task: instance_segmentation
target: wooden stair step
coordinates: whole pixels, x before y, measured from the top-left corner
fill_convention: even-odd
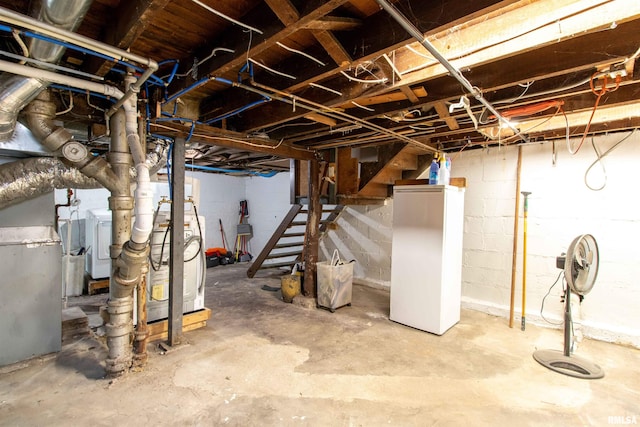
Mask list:
[[[323,208],[322,211],[324,213],[328,213],[332,212],[337,208]],[[304,210],[300,210],[299,213],[300,214],[305,213],[303,214],[308,214],[308,210],[306,209],[302,209]],[[336,207],[338,206],[340,205],[336,205]]]
[[[397,155],[390,161],[388,165],[395,168],[405,170],[416,170],[418,166],[417,155],[413,153],[408,152],[405,148]]]
[[[288,237],[301,237],[305,235],[305,233],[303,232],[293,232],[291,233],[286,233],[282,234],[281,238]]]
[[[299,226],[306,225],[307,223],[307,221],[293,221],[292,223],[291,221],[291,226]],[[320,220],[320,224],[325,224],[332,221],[330,221],[326,219],[322,219],[324,220]]]
[[[265,258],[268,259],[281,258],[294,256],[298,256],[302,253],[302,249],[298,251],[294,251],[277,253],[271,253]]]
[[[274,246],[274,249],[289,248],[291,247],[302,246],[304,245],[304,241],[299,241],[301,242],[280,243]]]
[[[293,267],[293,265],[297,262],[293,261],[289,261],[291,262],[268,263],[263,263],[260,268],[261,269],[271,268],[288,267]]]

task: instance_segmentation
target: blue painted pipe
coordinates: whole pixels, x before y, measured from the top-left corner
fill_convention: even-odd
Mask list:
[[[241,170],[229,169],[198,165],[189,164],[185,164],[185,166],[193,169],[200,170],[216,172],[233,173],[242,173],[268,178],[275,176],[278,172],[274,171],[268,172],[261,172]]]
[[[34,39],[42,40],[50,43],[62,46],[66,48],[97,57],[106,60],[118,63],[132,68],[140,73],[144,73],[144,69],[126,61],[109,56],[74,44],[56,39],[54,38],[29,31],[18,30],[18,33]],[[164,82],[155,75],[151,75],[150,79],[164,86]],[[0,25],[0,31],[13,32],[12,28],[5,25]]]
[[[202,79],[201,79],[186,88],[179,91],[173,95],[165,99],[166,100],[161,103],[164,104],[170,102],[183,95],[203,85],[213,79],[207,77]]]
[[[212,119],[205,121],[204,123],[209,125],[217,122],[229,117],[236,115],[253,107],[267,102],[271,101],[271,98],[267,97],[262,99],[251,103],[230,112]]]

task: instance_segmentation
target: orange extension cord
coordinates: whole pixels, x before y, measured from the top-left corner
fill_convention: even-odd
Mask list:
[[[601,89],[598,91],[594,86],[594,79],[601,72],[596,72],[591,76],[590,83],[590,88],[592,93],[597,96],[596,101],[594,106],[590,117],[580,142],[576,150],[571,152],[571,154],[575,154],[579,151],[585,140],[590,128],[592,120],[599,105],[601,99],[603,95],[607,93],[612,92],[618,89],[620,85],[621,80],[621,76],[617,75],[615,79],[615,85],[612,89],[607,87],[608,77],[605,73],[603,80]]]

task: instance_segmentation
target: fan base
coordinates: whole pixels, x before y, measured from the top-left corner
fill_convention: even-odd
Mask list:
[[[573,377],[585,379],[598,379],[604,377],[604,372],[601,367],[594,363],[576,356],[569,357],[564,355],[563,351],[551,350],[538,350],[533,353],[533,358],[542,365],[556,372]]]

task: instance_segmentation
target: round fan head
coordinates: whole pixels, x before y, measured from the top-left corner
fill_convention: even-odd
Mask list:
[[[598,271],[599,256],[598,247],[594,237],[588,233],[575,238],[567,250],[564,272],[566,280],[571,290],[578,295],[586,295],[594,286]]]

